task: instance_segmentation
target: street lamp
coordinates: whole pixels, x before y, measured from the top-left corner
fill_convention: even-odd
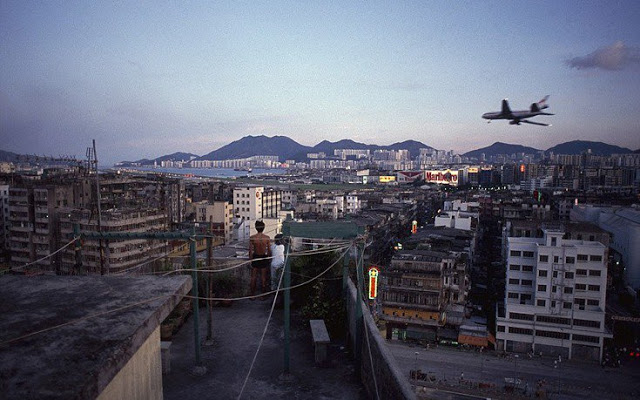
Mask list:
[[[417,370],[418,356],[419,352],[416,351],[414,354],[415,354],[415,360],[414,365],[415,377],[414,379],[418,380],[418,368]]]

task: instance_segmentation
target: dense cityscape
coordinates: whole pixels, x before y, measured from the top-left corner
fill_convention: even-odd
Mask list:
[[[640,393],[640,1],[595,2],[540,0],[533,2],[417,0],[359,2],[270,0],[264,1],[114,2],[1,0],[0,13],[0,399],[162,400],[207,399],[387,400],[406,399],[638,399]]]
[[[350,265],[364,274],[373,265],[379,270],[378,295],[366,301],[379,335],[387,341],[405,378],[419,395],[422,388],[455,390],[487,397],[518,395],[568,395],[599,398],[611,388],[591,382],[591,371],[614,369],[628,372],[608,377],[617,382],[614,392],[623,398],[637,392],[637,383],[626,379],[638,372],[640,262],[638,192],[640,184],[640,153],[594,155],[589,149],[579,154],[505,154],[475,159],[424,148],[414,158],[408,150],[375,151],[337,148],[333,155],[307,154],[307,161],[279,161],[277,156],[256,156],[241,160],[220,160],[219,167],[236,167],[243,175],[230,178],[208,178],[200,174],[215,165],[200,165],[188,160],[153,162],[150,169],[132,165],[99,170],[90,150],[88,159],[82,162],[44,158],[2,163],[2,254],[5,275],[112,276],[139,276],[183,269],[183,264],[172,256],[184,250],[183,242],[172,240],[144,240],[140,238],[74,242],[79,232],[103,232],[109,234],[176,232],[194,229],[212,238],[207,255],[207,238],[200,239],[196,250],[205,266],[242,264],[247,258],[248,243],[257,220],[265,222],[267,235],[273,238],[289,223],[300,224],[314,232],[314,224],[355,223],[367,243],[362,264]],[[421,347],[442,346],[431,351],[453,361],[460,351],[476,349],[481,357],[520,357],[521,372],[483,371],[462,364],[447,368],[450,375],[460,374],[453,382],[432,363],[427,371],[416,367],[420,357],[410,358],[395,343]],[[526,363],[545,362],[575,370],[566,384],[545,382],[546,371],[526,371]],[[247,269],[239,268],[233,274],[229,298],[246,296],[249,285]],[[292,236],[291,251],[331,248],[331,235],[312,245]],[[333,340],[340,341],[334,313],[326,309],[304,317],[326,320]],[[269,173],[255,175],[251,170],[263,168]],[[364,282],[363,291],[371,290],[371,282]]]

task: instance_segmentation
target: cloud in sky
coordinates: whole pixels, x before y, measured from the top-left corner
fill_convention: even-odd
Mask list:
[[[620,40],[609,46],[602,47],[585,56],[572,58],[566,61],[567,65],[572,68],[583,69],[598,68],[613,71],[620,70],[629,65],[640,63],[640,49],[636,47],[631,47],[627,46]]]

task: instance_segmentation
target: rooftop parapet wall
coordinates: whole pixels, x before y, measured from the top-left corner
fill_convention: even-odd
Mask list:
[[[77,399],[96,398],[140,348],[182,298],[191,288],[191,279],[187,277],[98,277],[94,276],[72,277],[44,276],[29,277],[4,275],[0,279],[0,369],[0,392],[5,399]]]
[[[362,351],[360,355],[361,363],[361,380],[367,391],[370,398],[389,399],[416,399],[416,395],[412,389],[407,377],[403,375],[393,356],[387,347],[384,340],[381,336],[371,314],[370,314],[366,305],[361,300],[357,300],[357,289],[349,279],[348,283],[347,312],[349,324],[348,329],[352,348],[357,349],[356,342],[356,324],[360,322],[356,320],[356,301],[361,301],[362,305],[364,327],[362,337]]]

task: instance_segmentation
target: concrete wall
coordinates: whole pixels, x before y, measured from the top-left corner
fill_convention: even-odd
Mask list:
[[[371,399],[416,399],[415,393],[412,389],[407,377],[402,373],[379,331],[367,307],[361,300],[357,300],[357,291],[353,283],[348,281],[347,311],[349,324],[348,328],[352,347],[357,350],[356,326],[362,322],[356,320],[356,300],[361,302],[363,314],[363,325],[361,341],[361,351],[360,355],[361,365],[360,372],[361,380]]]
[[[122,399],[135,400],[150,400],[163,398],[162,375],[160,340],[160,330],[159,325],[126,364],[98,396],[98,400],[118,400]]]

